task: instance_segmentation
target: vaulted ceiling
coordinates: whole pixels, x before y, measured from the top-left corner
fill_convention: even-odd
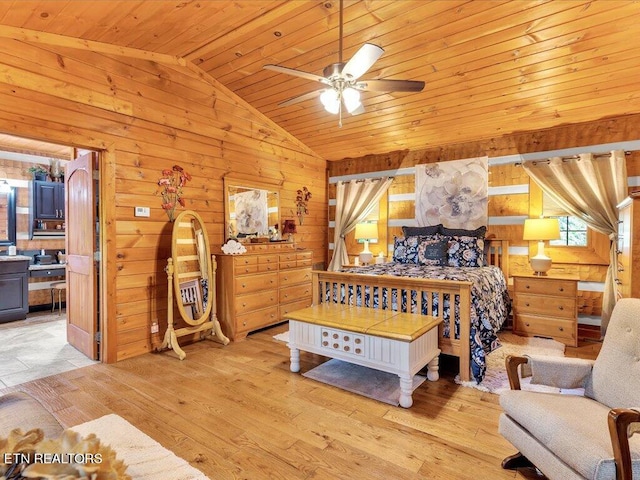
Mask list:
[[[344,0],[344,60],[349,59],[365,41],[381,46],[386,52],[362,78],[424,80],[427,86],[421,93],[362,93],[366,112],[357,116],[345,115],[340,129],[337,116],[325,112],[317,98],[283,108],[278,104],[294,96],[323,88],[320,83],[262,69],[265,64],[276,64],[320,75],[325,66],[338,61],[339,0],[122,0],[100,1],[17,0],[0,2],[0,35],[28,40],[34,30],[176,57],[191,61],[328,160],[495,137],[511,132],[526,131],[640,112],[640,2],[609,0],[466,1],[462,0]]]

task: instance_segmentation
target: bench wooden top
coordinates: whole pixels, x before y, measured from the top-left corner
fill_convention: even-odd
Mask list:
[[[428,315],[415,314],[348,305],[329,303],[323,303],[288,313],[285,318],[317,325],[336,328],[352,332],[410,342],[421,336],[428,331],[436,327],[442,322],[442,318],[438,318]]]

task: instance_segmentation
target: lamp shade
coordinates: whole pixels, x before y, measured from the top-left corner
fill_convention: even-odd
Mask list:
[[[358,240],[373,240],[378,238],[378,228],[377,223],[360,223],[356,225],[355,232],[355,238]]]
[[[524,225],[523,240],[534,241],[555,240],[560,238],[560,228],[558,219],[554,218],[539,218],[535,219],[526,219]]]

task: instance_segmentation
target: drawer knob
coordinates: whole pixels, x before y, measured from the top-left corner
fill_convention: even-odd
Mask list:
[[[355,342],[356,344],[360,344],[361,343],[361,339],[357,338],[356,337]]]
[[[288,294],[285,294],[284,297],[287,298],[288,298]]]
[[[328,346],[328,342],[327,341],[323,341],[322,344],[322,346],[326,346],[324,347]]]
[[[246,307],[246,303],[242,303],[242,307]]]
[[[525,303],[525,306],[528,307],[531,305],[529,303]]]
[[[345,346],[344,349],[345,352],[348,352],[350,350],[349,346]]]
[[[338,349],[339,348],[339,344],[335,343],[334,342],[333,347],[334,349]]]
[[[528,285],[526,285],[525,288],[528,289],[531,287]]]
[[[357,348],[355,351],[356,354],[360,354],[361,353],[361,349]]]
[[[322,332],[322,336],[324,337],[328,336],[328,332],[324,331],[326,332]]]
[[[562,306],[560,306],[558,307],[560,311],[563,311],[564,309],[564,307]]]
[[[243,283],[241,286],[242,288],[246,288],[246,284]]]
[[[346,336],[346,334],[343,338],[344,341],[349,341],[349,336]]]
[[[247,324],[247,322],[245,321],[243,321],[243,326],[246,326]]]
[[[337,339],[338,338],[338,334],[334,333],[333,336],[334,339]]]
[[[564,328],[563,327],[559,327],[559,331],[562,331],[560,332],[564,331]]]
[[[529,323],[525,323],[525,326],[530,327],[530,324]]]
[[[563,286],[562,288],[561,286],[559,289],[560,292],[563,292],[564,290]]]

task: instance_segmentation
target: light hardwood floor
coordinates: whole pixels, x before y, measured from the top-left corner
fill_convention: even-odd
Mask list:
[[[285,344],[274,340],[272,336],[287,329],[285,324],[251,335],[244,341],[225,346],[207,341],[186,346],[187,358],[181,362],[171,353],[149,354],[112,365],[99,364],[52,376],[0,391],[25,390],[41,400],[65,426],[71,426],[115,412],[214,479],[419,479],[537,478],[534,471],[511,472],[500,469],[500,461],[515,450],[498,434],[499,396],[456,385],[453,380],[454,359],[442,361],[441,378],[437,383],[426,382],[414,392],[414,406],[409,409],[394,407],[315,382],[289,371],[289,351]],[[598,343],[588,343],[576,349],[567,349],[567,355],[594,358],[599,348]],[[320,363],[325,358],[302,353],[302,372]]]

